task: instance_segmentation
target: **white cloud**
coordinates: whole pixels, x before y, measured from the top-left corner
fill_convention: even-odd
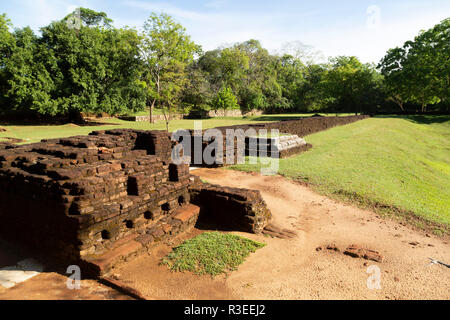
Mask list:
[[[20,7],[20,19],[18,21],[14,21],[16,25],[20,27],[29,26],[37,32],[40,28],[49,24],[53,21],[62,19],[69,13],[73,12],[75,8],[82,6],[89,6],[88,2],[84,0],[21,0],[16,4],[18,9]]]
[[[204,50],[212,50],[222,45],[240,42],[253,38],[261,41],[263,46],[274,52],[287,42],[299,41],[312,46],[321,51],[327,56],[346,55],[355,55],[365,62],[378,62],[389,48],[402,45],[405,41],[413,38],[422,29],[427,29],[449,16],[444,10],[429,10],[408,12],[401,16],[384,16],[383,6],[381,7],[379,24],[374,28],[368,28],[365,19],[368,13],[365,9],[361,11],[361,19],[349,18],[346,26],[339,25],[342,21],[325,20],[322,11],[291,12],[287,11],[260,12],[256,10],[248,11],[227,11],[218,7],[227,5],[225,0],[212,0],[199,9],[186,9],[162,1],[150,2],[135,0],[128,0],[121,3],[123,12],[109,12],[106,3],[93,0],[19,0],[15,8],[21,8],[20,22],[14,21],[17,26],[23,26],[30,25],[35,31],[55,20],[60,19],[79,6],[91,8],[100,11],[104,11],[113,16],[116,26],[122,26],[126,25],[139,28],[143,25],[145,18],[137,19],[127,16],[126,11],[131,8],[137,9],[141,12],[164,12],[170,14],[184,26],[194,41],[202,45]],[[320,26],[316,23],[310,25],[308,21],[325,21]],[[347,25],[352,21],[356,21],[354,25]],[[102,3],[105,5],[99,8],[95,8]]]
[[[217,9],[222,7],[228,2],[225,0],[215,0],[210,2],[209,2],[204,5],[205,7],[210,8]]]
[[[280,48],[285,42],[300,41],[321,51],[327,56],[350,55],[356,56],[364,62],[371,62],[378,63],[389,48],[400,46],[407,40],[411,40],[422,30],[429,29],[447,17],[446,12],[422,12],[418,15],[407,15],[390,20],[384,19],[382,13],[379,24],[375,28],[367,26],[363,18],[359,24],[348,27],[335,27],[325,25],[321,28],[307,29],[295,27],[295,24],[289,25],[278,23],[283,17],[279,16],[261,17],[250,15],[236,15],[227,19],[226,17],[214,18],[215,22],[206,27],[196,26],[190,29],[194,39],[201,43],[205,49],[212,49],[223,43],[231,43],[243,41],[253,38],[260,40],[263,46],[274,52]]]
[[[68,7],[67,5],[66,12],[68,14],[72,13],[78,8],[80,7],[77,5],[69,5]]]
[[[410,15],[390,21],[386,20],[381,16],[380,25],[375,29],[369,29],[366,25],[356,26],[352,28],[332,30],[318,30],[304,35],[304,42],[312,45],[321,50],[328,56],[345,55],[355,55],[365,62],[373,62],[378,63],[389,48],[401,46],[408,40],[412,40],[418,35],[421,30],[427,30],[447,17],[444,13],[422,13],[420,16],[414,17]]]
[[[203,14],[198,12],[187,10],[182,9],[178,7],[167,3],[157,2],[152,2],[130,1],[125,1],[124,5],[135,8],[146,10],[150,12],[154,11],[157,12],[163,12],[174,16],[179,18],[183,18],[191,20],[206,21],[213,19],[210,14]]]
[[[245,41],[251,39],[256,39],[261,41],[263,45],[272,50],[278,49],[278,45],[282,43],[281,38],[285,38],[284,35],[286,31],[279,27],[277,21],[283,21],[289,17],[285,14],[271,12],[263,14],[259,13],[239,12],[201,12],[183,9],[166,3],[157,2],[125,1],[124,5],[149,11],[164,12],[174,17],[186,27],[188,32],[196,42],[202,45],[204,50],[212,50],[222,45]],[[299,18],[309,16],[316,12],[305,12],[296,16]],[[124,20],[122,25],[133,25],[130,20],[127,24]]]

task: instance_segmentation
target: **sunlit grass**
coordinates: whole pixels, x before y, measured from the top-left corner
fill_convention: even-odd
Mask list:
[[[185,242],[176,248],[167,256],[163,259],[161,263],[167,265],[171,270],[179,272],[189,271],[199,275],[208,274],[214,276],[224,273],[236,270],[245,260],[250,254],[266,245],[261,243],[235,235],[216,232],[207,232]]]
[[[23,143],[29,143],[38,142],[42,139],[47,139],[67,137],[78,135],[87,135],[91,132],[97,130],[104,130],[120,128],[126,128],[144,130],[166,130],[166,125],[164,121],[159,121],[155,123],[126,121],[114,118],[112,119],[96,120],[103,125],[87,126],[80,126],[75,124],[53,125],[23,125],[9,124],[0,122],[0,128],[6,129],[6,132],[0,132],[0,139],[3,137],[9,137],[23,140]],[[202,129],[243,124],[260,123],[264,123],[311,116],[311,114],[285,114],[281,115],[268,115],[245,117],[221,117],[199,120],[187,119],[169,121],[169,131],[172,132],[181,129],[194,129],[194,122],[201,123]]]
[[[4,124],[0,123],[0,127],[6,129],[6,132],[0,132],[0,138],[5,137],[10,137],[24,140],[24,143],[29,143],[38,142],[42,139],[46,139],[67,137],[79,135],[87,135],[91,132],[97,130],[106,130],[120,128],[126,128],[144,130],[166,130],[166,125],[164,121],[160,121],[155,123],[126,121],[118,119],[97,120],[103,124],[92,126],[80,126],[75,124],[55,125],[26,125]],[[211,128],[221,126],[228,126],[238,124],[246,124],[256,122],[252,119],[234,118],[213,118],[215,119],[195,120],[174,120],[169,122],[169,131],[174,131],[180,129],[194,129],[194,121],[200,121],[203,129]]]
[[[287,159],[281,159],[279,173],[287,177],[307,182],[323,194],[365,202],[369,205],[376,203],[395,207],[403,211],[410,211],[426,220],[446,225],[450,225],[450,117],[429,117],[425,119],[410,117],[388,117],[386,118],[372,118],[310,135],[305,138],[313,147],[310,151]],[[244,164],[231,167],[233,169],[248,171],[259,171],[259,165]]]

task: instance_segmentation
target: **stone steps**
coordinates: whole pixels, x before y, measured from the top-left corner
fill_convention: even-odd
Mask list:
[[[142,234],[132,234],[116,241],[108,250],[101,254],[86,256],[82,258],[82,272],[84,267],[89,276],[96,277],[105,275],[116,265],[129,261],[137,256],[141,253],[153,248],[167,239],[172,238],[188,230],[194,226],[197,220],[200,210],[198,206],[191,204],[185,204],[177,209],[170,215],[161,219],[149,229],[143,230]]]
[[[296,135],[287,135],[274,138],[263,138],[251,137],[246,140],[246,155],[258,156],[259,157],[263,156],[270,157],[280,157],[289,156],[303,151],[309,149],[307,144],[305,140],[301,138]]]

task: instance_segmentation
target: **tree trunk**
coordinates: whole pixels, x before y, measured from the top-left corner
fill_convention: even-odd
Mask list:
[[[157,99],[154,99],[150,108],[150,123],[154,123],[153,117],[153,113],[154,107],[156,103]],[[158,73],[156,85],[157,87],[157,92],[159,98],[160,88],[160,77]]]
[[[404,114],[405,112],[405,108],[404,110],[403,102],[394,100],[399,107]]]
[[[155,98],[152,102],[151,106],[150,107],[150,123],[154,123],[153,118],[153,111],[156,100]]]
[[[170,110],[169,112],[168,110],[169,114],[168,116],[164,110],[163,111],[163,115],[165,120],[166,128],[167,133],[169,133],[169,128],[170,114]]]
[[[422,113],[425,113],[426,109],[426,107],[425,103],[422,103],[422,107],[421,110],[422,108]]]

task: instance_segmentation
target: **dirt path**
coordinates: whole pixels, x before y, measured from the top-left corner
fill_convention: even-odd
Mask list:
[[[32,278],[9,289],[0,287],[0,300],[135,300],[130,297],[120,293],[115,290],[100,284],[94,280],[81,280],[80,289],[67,289],[67,277],[53,272],[40,274]]]
[[[68,278],[66,275],[46,270],[45,266],[38,261],[34,260],[38,268],[33,268],[26,267],[25,270],[32,271],[36,271],[37,274],[30,278],[24,276],[17,264],[33,257],[31,253],[18,246],[13,245],[0,240],[0,300],[128,300],[133,299],[129,296],[121,293],[107,286],[101,284],[94,280],[82,280],[79,289],[69,289],[67,285]],[[2,277],[8,277],[15,280],[16,284],[11,287],[4,287],[5,282],[2,281]],[[8,275],[9,271],[17,275]],[[42,267],[44,270],[37,271]]]
[[[142,256],[118,268],[114,273],[122,282],[137,289],[149,299],[450,299],[450,269],[439,265],[429,266],[429,257],[450,263],[450,246],[447,240],[413,230],[396,222],[380,218],[374,213],[343,204],[317,194],[310,189],[278,176],[265,177],[260,175],[220,169],[202,169],[191,172],[211,183],[260,190],[274,217],[274,221],[278,226],[297,231],[298,237],[286,240],[244,233],[236,233],[268,244],[253,254],[233,273],[212,279],[208,276],[197,276],[190,273],[174,273],[159,264],[160,259],[169,253],[173,246],[204,231],[196,229],[155,250],[149,255]],[[43,273],[10,289],[0,288],[0,299],[126,299],[130,298],[91,280],[83,280],[81,290],[68,290],[66,286],[67,277],[54,273]],[[345,256],[342,251],[351,244],[358,244],[381,253],[384,259],[381,263]],[[373,265],[379,267],[381,289],[368,289],[367,280],[370,275],[366,270]],[[26,256],[16,256],[0,251],[0,266],[12,265]],[[340,248],[340,252],[325,248],[330,243]]]
[[[144,256],[129,263],[117,272],[120,278],[150,298],[163,299],[450,299],[450,269],[439,265],[429,266],[429,257],[450,263],[450,246],[445,240],[416,231],[392,221],[380,218],[374,213],[336,202],[318,194],[305,187],[278,176],[265,177],[260,175],[219,169],[201,169],[192,172],[211,183],[260,190],[273,214],[275,223],[282,227],[295,230],[299,234],[295,239],[284,240],[242,233],[241,235],[267,243],[266,247],[251,255],[239,269],[229,275],[212,279],[208,277],[200,277],[187,273],[172,273],[162,266],[158,266],[159,259],[169,252],[169,247],[163,248],[149,256]],[[342,255],[342,250],[352,244],[357,244],[379,252],[384,256],[383,262],[374,262]],[[367,289],[367,278],[372,275],[366,271],[370,265],[378,266],[381,272],[380,281],[381,289]],[[341,252],[325,249],[327,244],[335,244]],[[202,231],[194,230],[190,236]],[[315,250],[320,246],[325,247],[319,251]]]

